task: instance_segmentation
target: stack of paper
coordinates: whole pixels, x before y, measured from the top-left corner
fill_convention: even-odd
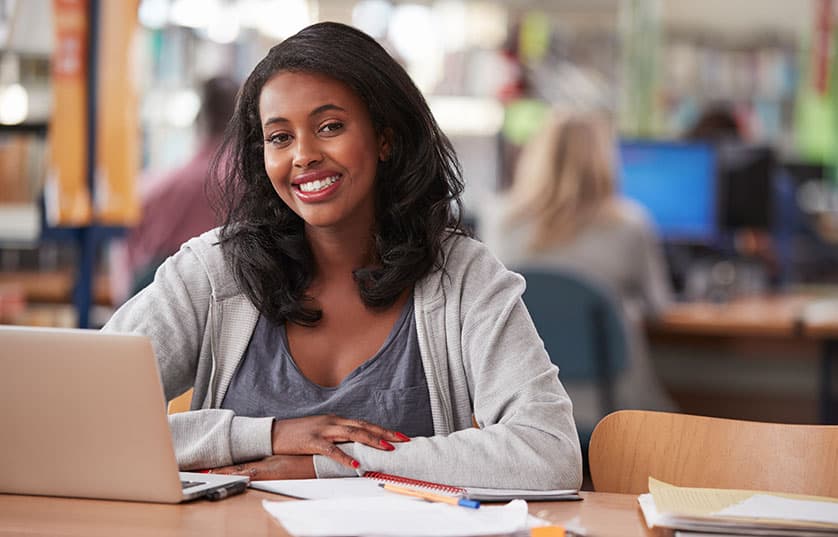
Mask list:
[[[838,499],[788,494],[738,490],[690,488],[678,487],[650,478],[649,483],[650,493],[641,495],[638,499],[648,526],[690,531],[742,535],[781,536],[804,536],[821,537],[838,533]]]
[[[393,495],[390,497],[340,498],[300,501],[263,501],[263,507],[293,535],[300,537],[356,536],[367,535],[399,537],[448,537],[511,534],[533,526],[544,525],[545,521],[529,516],[526,501],[516,500],[502,506],[482,506],[478,509],[471,509],[440,503],[430,503]]]

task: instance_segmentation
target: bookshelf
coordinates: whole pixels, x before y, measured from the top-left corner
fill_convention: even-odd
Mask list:
[[[47,148],[46,135],[47,123],[30,123],[15,125],[0,125],[0,240],[5,242],[30,243],[37,240],[39,234],[37,200],[39,194],[43,188],[43,181],[45,174],[45,157]]]
[[[91,327],[91,312],[96,302],[109,302],[108,294],[96,290],[106,284],[95,278],[98,250],[110,239],[124,234],[125,228],[120,225],[103,225],[86,218],[75,218],[54,226],[47,217],[45,199],[47,168],[55,155],[48,150],[50,130],[67,130],[56,134],[59,141],[70,135],[67,120],[73,126],[84,124],[86,133],[70,147],[73,160],[81,160],[84,169],[82,180],[92,200],[96,200],[97,170],[107,161],[97,160],[97,149],[105,157],[110,156],[108,149],[97,148],[97,134],[102,106],[113,106],[114,84],[105,85],[100,82],[102,47],[125,36],[102,34],[103,1],[88,0],[81,5],[79,13],[64,13],[65,19],[54,17],[64,36],[83,41],[81,60],[75,64],[53,58],[52,90],[54,95],[67,94],[55,77],[57,66],[86,66],[59,73],[65,83],[70,76],[78,85],[70,90],[81,98],[76,101],[53,101],[52,114],[64,113],[61,127],[57,127],[56,116],[42,123],[12,126],[0,128],[0,140],[7,139],[7,144],[0,143],[0,181],[3,187],[0,191],[0,252],[6,259],[31,249],[54,248],[71,253],[62,264],[44,267],[38,264],[3,263],[0,279],[6,297],[11,297],[8,315],[27,323],[26,314],[21,317],[16,304],[31,298],[37,309],[50,308],[61,312],[55,315],[55,324],[65,325],[69,322],[81,328]],[[130,24],[130,18],[118,19],[124,15],[108,4],[109,21]],[[85,24],[68,29],[67,25],[71,18],[74,25],[81,19]],[[66,143],[53,149],[67,150]],[[106,59],[111,63],[118,61],[111,56]],[[100,102],[103,91],[106,103]],[[114,133],[108,130],[108,136],[113,139]],[[56,51],[65,54],[66,47]],[[121,8],[131,11],[127,4]]]
[[[784,36],[768,34],[739,39],[705,32],[690,32],[683,30],[671,30],[666,35],[663,50],[659,101],[662,111],[664,135],[677,138],[690,126],[705,105],[723,101],[733,106],[751,130],[748,134],[754,140],[771,144],[786,153],[792,151],[794,110],[799,74],[797,41]]]

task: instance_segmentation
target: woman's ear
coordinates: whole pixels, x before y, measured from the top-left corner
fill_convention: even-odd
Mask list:
[[[386,162],[390,157],[392,145],[393,132],[391,128],[384,128],[379,136],[379,162]]]

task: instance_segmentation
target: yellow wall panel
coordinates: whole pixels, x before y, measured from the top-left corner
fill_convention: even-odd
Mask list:
[[[88,0],[54,0],[55,49],[52,61],[53,86],[52,101],[52,112],[48,128],[49,152],[49,162],[45,190],[48,222],[52,225],[76,226],[89,224],[91,217],[91,202],[86,180],[87,126],[87,85],[88,9]]]
[[[100,1],[100,21],[98,56],[97,130],[96,137],[97,151],[95,197],[95,217],[98,223],[113,225],[133,225],[139,220],[140,207],[136,186],[136,179],[139,169],[140,139],[137,90],[132,67],[132,45],[137,27],[138,0]]]

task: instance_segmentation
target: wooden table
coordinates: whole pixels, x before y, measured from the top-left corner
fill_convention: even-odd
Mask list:
[[[802,317],[806,307],[814,299],[809,295],[779,295],[777,296],[760,296],[743,298],[724,303],[710,303],[696,302],[675,304],[649,327],[654,332],[677,334],[719,336],[754,336],[788,338],[799,336]]]
[[[181,505],[167,505],[127,502],[7,495],[0,494],[0,536],[24,535],[28,537],[45,536],[152,536],[156,537],[225,535],[246,537],[251,536],[285,536],[289,535],[261,506],[262,499],[283,501],[284,497],[249,489],[246,493],[218,502],[198,501]],[[560,525],[575,518],[591,537],[638,537],[654,535],[645,527],[635,495],[583,492],[584,501],[578,502],[530,502],[530,513]]]
[[[835,384],[834,377],[838,367],[838,298],[813,300],[807,307],[802,320],[802,326],[803,336],[820,342],[821,350],[820,393],[820,411],[823,423],[832,424],[838,424],[838,388]]]
[[[787,294],[785,295],[759,296],[740,298],[724,303],[679,303],[674,305],[648,328],[652,335],[708,336],[729,337],[756,337],[768,339],[807,340],[817,341],[821,347],[819,392],[820,422],[824,424],[838,424],[838,400],[833,383],[833,372],[838,366],[838,300],[830,308],[828,302],[813,294]]]

